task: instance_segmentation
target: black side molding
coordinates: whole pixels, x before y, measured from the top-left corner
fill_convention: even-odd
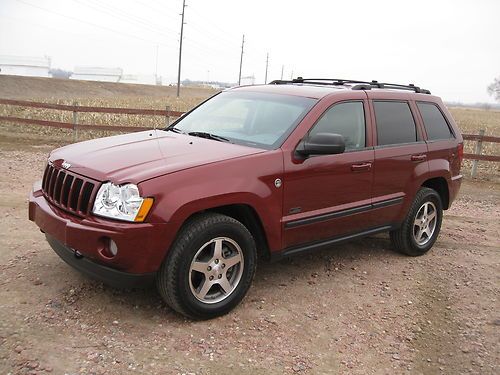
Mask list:
[[[332,212],[327,213],[304,218],[291,221],[285,223],[285,229],[288,229],[296,227],[315,223],[332,219],[351,215],[375,209],[399,204],[403,202],[403,197],[395,198],[378,202],[372,204],[360,206],[344,210]]]
[[[397,198],[395,198],[379,202],[373,203],[372,206],[373,209],[399,204],[403,202],[403,198],[401,197]]]
[[[345,210],[328,213],[296,220],[285,223],[285,228],[287,229],[299,226],[316,223],[317,222],[325,221],[330,219],[337,218],[354,214],[366,211],[372,209],[372,205],[365,205]]]

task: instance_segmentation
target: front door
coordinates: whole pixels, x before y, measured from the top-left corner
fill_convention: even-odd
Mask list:
[[[374,151],[371,145],[371,137],[367,136],[367,125],[368,104],[366,99],[336,102],[325,111],[309,131],[309,135],[317,133],[333,133],[343,135],[346,145],[346,151],[340,154],[311,156],[300,162],[285,161],[284,188],[283,236],[285,249],[360,231],[370,226],[371,193],[373,174]]]

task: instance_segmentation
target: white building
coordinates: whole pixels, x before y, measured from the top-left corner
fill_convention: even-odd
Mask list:
[[[105,82],[119,82],[123,74],[122,68],[116,68],[94,67],[76,66],[74,71],[70,78],[76,80],[98,81]]]
[[[10,56],[0,55],[0,75],[7,75],[29,76],[40,77],[50,77],[49,73],[51,65],[51,61],[50,57],[34,57]]]
[[[157,84],[157,80],[155,76],[156,75],[136,74],[123,74],[118,82],[123,83],[142,84],[151,85],[155,85]],[[159,84],[161,84],[161,77],[158,77]]]
[[[241,77],[241,81],[240,85],[254,85],[255,83],[255,77],[253,74],[250,76],[245,76]]]

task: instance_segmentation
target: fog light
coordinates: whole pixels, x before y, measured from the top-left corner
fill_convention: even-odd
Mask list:
[[[99,241],[100,243],[100,247],[98,250],[99,253],[104,259],[109,260],[113,259],[117,254],[118,252],[118,247],[116,243],[110,238],[108,237],[101,237]]]
[[[116,244],[111,238],[109,241],[109,250],[113,257],[117,255],[118,249]]]

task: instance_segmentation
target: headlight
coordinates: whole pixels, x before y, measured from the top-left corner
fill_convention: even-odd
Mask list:
[[[137,186],[133,184],[118,185],[108,182],[101,186],[97,194],[92,211],[95,215],[121,220],[134,222],[143,222],[153,203],[153,198],[143,198],[139,195],[139,191]]]

